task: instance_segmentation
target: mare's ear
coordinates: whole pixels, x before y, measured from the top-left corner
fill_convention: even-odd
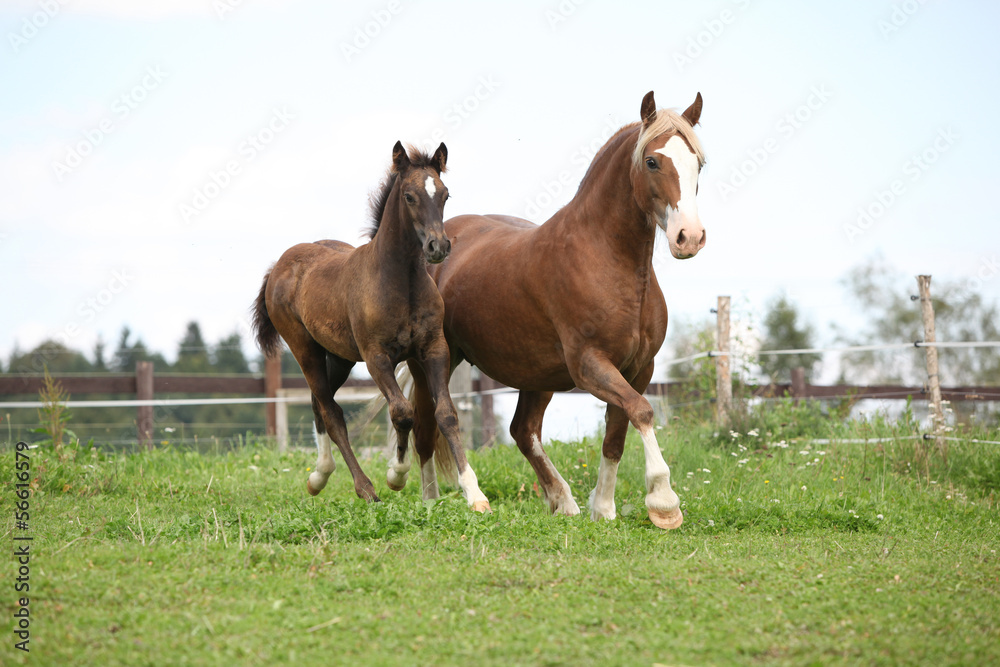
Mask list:
[[[448,152],[446,145],[442,142],[435,152],[432,158],[432,162],[436,168],[439,174],[445,172],[447,160]]]
[[[695,100],[689,108],[684,111],[682,115],[689,123],[693,127],[698,123],[701,114],[703,101],[700,92],[698,92]]]
[[[397,141],[393,148],[392,158],[393,162],[393,170],[398,173],[402,173],[406,168],[410,166],[410,162],[405,149],[400,141]]]
[[[640,115],[644,129],[650,126],[656,120],[656,106],[653,91],[649,91],[644,97],[641,104]]]

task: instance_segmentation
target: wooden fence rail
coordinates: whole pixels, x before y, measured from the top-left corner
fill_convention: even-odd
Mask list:
[[[70,396],[93,394],[122,394],[134,396],[138,399],[153,399],[164,394],[223,394],[227,396],[249,396],[277,398],[281,390],[308,388],[302,376],[281,376],[279,364],[267,364],[265,376],[154,374],[151,362],[139,362],[135,375],[113,374],[91,375],[52,375]],[[849,397],[855,399],[897,399],[930,400],[930,395],[924,387],[891,385],[811,385],[793,374],[793,382],[788,384],[770,384],[756,387],[751,395],[756,398],[832,399]],[[471,396],[478,399],[482,413],[483,437],[485,442],[495,441],[494,394],[510,389],[487,377],[482,376],[471,383]],[[33,375],[0,375],[0,396],[22,396],[36,399],[44,384],[44,376]],[[940,387],[941,399],[948,401],[1000,401],[1000,386]],[[693,396],[684,382],[652,383],[645,393],[649,396],[665,397],[668,401],[685,400],[715,400],[715,396]],[[150,446],[153,428],[153,406],[139,406],[137,410],[137,437],[142,446]],[[278,436],[275,403],[266,403],[265,434]],[[350,389],[370,389],[376,387],[371,380],[349,379],[343,387]]]

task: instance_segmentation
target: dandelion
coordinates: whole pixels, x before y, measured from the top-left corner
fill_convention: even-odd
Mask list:
[[[769,480],[764,480],[764,484],[769,484]]]

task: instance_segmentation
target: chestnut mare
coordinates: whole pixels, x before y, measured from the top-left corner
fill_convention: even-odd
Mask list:
[[[370,501],[379,501],[371,481],[361,469],[349,443],[343,412],[333,397],[347,379],[354,364],[362,360],[387,401],[397,439],[405,448],[415,413],[396,382],[395,369],[404,360],[425,377],[432,407],[426,417],[434,420],[450,446],[460,474],[459,481],[468,502],[479,512],[490,508],[467,461],[461,445],[456,411],[448,391],[449,351],[442,329],[444,306],[425,264],[443,261],[452,247],[443,229],[443,209],[449,194],[440,177],[446,166],[447,150],[443,142],[431,158],[422,153],[409,156],[399,141],[394,145],[392,166],[372,204],[371,241],[356,249],[345,243],[327,240],[297,245],[286,251],[265,277],[254,306],[253,323],[259,348],[269,357],[280,353],[280,337],[284,339],[300,366],[310,388],[315,419],[318,463],[306,482],[309,493],[316,496],[325,486],[335,467],[329,439],[334,439],[351,473],[357,495]],[[409,466],[401,462],[388,470],[388,486],[399,489],[404,487]]]
[[[614,487],[629,422],[641,433],[645,454],[646,503],[650,520],[661,529],[678,528],[683,519],[667,467],[654,434],[654,411],[643,395],[652,375],[654,357],[665,338],[667,309],[651,265],[657,226],[665,231],[674,258],[692,258],[707,242],[698,216],[695,197],[704,156],[693,130],[702,110],[701,93],[683,114],[656,109],[652,91],[641,100],[640,121],[621,128],[596,155],[574,198],[541,226],[514,217],[465,215],[451,219],[444,225],[453,247],[448,260],[429,269],[445,302],[445,334],[450,345],[452,368],[464,358],[493,379],[521,391],[509,432],[534,469],[552,513],[575,515],[580,511],[570,489],[541,447],[542,418],[553,392],[580,387],[607,403],[606,431],[596,485],[589,499],[592,520],[615,518]],[[427,380],[415,374],[415,447],[425,470],[438,442]],[[437,458],[440,466],[446,455],[441,450]]]

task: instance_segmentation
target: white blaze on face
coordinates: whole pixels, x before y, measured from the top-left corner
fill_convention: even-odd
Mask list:
[[[667,203],[665,219],[661,223],[669,239],[675,239],[677,235],[677,227],[685,223],[689,223],[699,228],[696,199],[697,185],[699,173],[699,160],[680,136],[674,135],[668,140],[664,146],[654,151],[670,159],[678,175],[680,196],[675,209]]]
[[[436,188],[433,177],[427,176],[425,183],[425,188],[430,197],[433,199],[436,192]]]

